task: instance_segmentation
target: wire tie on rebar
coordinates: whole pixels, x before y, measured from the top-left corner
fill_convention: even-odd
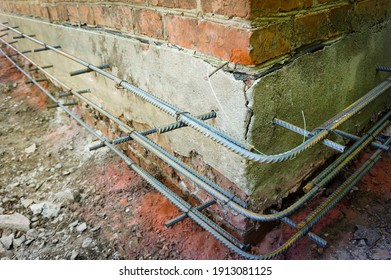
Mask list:
[[[125,88],[121,85],[124,81],[126,84],[126,80],[121,80],[121,81],[115,84],[115,87],[118,89],[123,89]]]
[[[190,113],[186,111],[182,111],[180,112],[176,112],[175,117],[178,122],[179,120],[180,115],[188,114]]]

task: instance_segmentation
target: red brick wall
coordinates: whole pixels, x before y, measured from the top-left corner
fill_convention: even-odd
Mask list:
[[[360,29],[364,25],[373,24],[391,18],[391,0],[385,0],[222,0],[113,0],[109,1],[89,0],[31,0],[19,1],[1,0],[0,10],[16,14],[27,15],[56,23],[85,24],[102,28],[114,29],[133,36],[149,37],[155,40],[166,42],[224,60],[246,65],[257,65],[271,60],[294,54],[297,49],[324,42]]]

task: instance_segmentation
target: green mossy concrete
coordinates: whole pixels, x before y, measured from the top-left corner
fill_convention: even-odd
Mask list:
[[[267,154],[280,153],[289,150],[302,142],[303,137],[279,127],[271,125],[272,118],[276,117],[302,127],[304,123],[302,113],[304,113],[308,131],[314,129],[365,94],[383,80],[388,75],[375,72],[376,65],[391,65],[391,24],[389,23],[366,31],[349,35],[336,43],[320,51],[306,55],[296,60],[290,65],[259,80],[252,88],[254,101],[253,109],[254,117],[251,127],[251,139],[256,148]],[[269,164],[249,163],[247,170],[250,186],[254,186],[252,190],[252,197],[256,208],[262,209],[284,197],[301,184],[302,180],[309,176],[311,172],[333,154],[332,150],[318,143],[317,146],[299,155],[295,159],[283,163]],[[366,125],[372,117],[390,103],[390,92],[387,92],[340,128],[355,133]]]

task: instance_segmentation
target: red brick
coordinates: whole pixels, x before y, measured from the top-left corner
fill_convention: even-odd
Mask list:
[[[135,15],[135,19],[136,29],[139,34],[147,35],[147,36],[159,39],[163,39],[163,23],[161,14],[155,11],[147,10],[136,10]]]
[[[331,36],[335,36],[345,32],[348,32],[352,30],[353,10],[353,5],[351,4],[347,4],[345,5],[333,8],[330,9],[329,12],[328,16],[330,24],[330,34]]]
[[[195,19],[171,15],[166,17],[166,24],[168,39],[169,42],[189,49],[197,50],[203,53],[212,55],[226,60],[235,59],[235,62],[241,64],[252,64],[249,54],[251,32],[247,30],[231,27],[216,23]]]
[[[50,6],[49,8],[48,6],[49,14],[49,18],[51,22],[55,22],[59,21],[59,18],[57,8],[56,6]]]
[[[93,25],[95,24],[94,18],[94,14],[91,6],[87,5],[80,5],[79,7],[79,11],[80,21],[82,24]]]
[[[294,21],[295,43],[295,47],[301,47],[299,46],[310,44],[314,42],[324,40],[328,38],[329,27],[329,23],[327,15],[327,10],[322,12],[314,13],[302,15],[297,17]]]
[[[258,16],[262,16],[274,14],[281,12],[287,12],[300,9],[308,8],[312,6],[312,0],[300,0],[292,1],[294,0],[289,1],[285,0],[251,0],[251,17],[253,18]]]
[[[66,6],[69,18],[69,21],[73,24],[77,24],[79,23],[79,19],[78,6],[76,5],[68,5]]]
[[[119,2],[123,3],[136,4],[145,4],[146,2],[146,0],[112,0],[108,2]],[[95,2],[97,1],[91,0],[89,1],[94,2]]]
[[[112,15],[113,27],[118,30],[120,30],[125,32],[129,32],[133,31],[133,17],[132,8],[125,6],[113,6],[112,9]]]
[[[244,0],[240,1],[234,0],[202,0],[201,2],[202,6],[202,10],[206,13],[214,13],[231,17],[241,17],[245,18],[249,17],[250,13],[250,0]]]
[[[111,27],[112,25],[112,23],[110,13],[110,9],[108,6],[104,6],[96,5],[97,6],[93,6],[94,17],[95,19],[95,24],[99,26]]]
[[[156,6],[172,8],[189,9],[194,9],[197,7],[197,3],[196,0],[151,0],[150,3],[152,6]]]
[[[252,48],[250,55],[254,64],[258,64],[283,55],[290,52],[291,48],[292,39],[291,24],[288,20],[283,22],[281,22],[265,26],[253,32],[250,41]]]
[[[68,12],[66,6],[61,4],[59,4],[55,7],[57,8],[57,13],[59,21],[60,21],[64,22],[69,20]]]

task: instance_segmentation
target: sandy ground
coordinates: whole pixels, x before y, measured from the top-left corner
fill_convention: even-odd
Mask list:
[[[164,227],[164,222],[180,214],[177,208],[131,171],[121,160],[105,149],[89,153],[88,147],[94,143],[94,138],[58,109],[46,109],[48,102],[42,93],[34,86],[25,84],[25,78],[4,59],[0,57],[0,215],[21,214],[30,221],[30,229],[26,231],[6,228],[0,230],[0,259],[241,259],[189,219],[170,228]],[[390,202],[391,194],[391,158],[388,152],[361,181],[313,230],[329,242],[329,247],[323,250],[305,237],[283,255],[280,259],[391,259],[391,243],[390,230],[391,212]],[[275,248],[289,238],[292,232],[286,225],[279,225],[259,244],[253,248],[253,252],[261,252]],[[327,190],[293,217],[296,221],[304,216],[327,196]],[[369,149],[332,184],[340,183],[371,153]]]

